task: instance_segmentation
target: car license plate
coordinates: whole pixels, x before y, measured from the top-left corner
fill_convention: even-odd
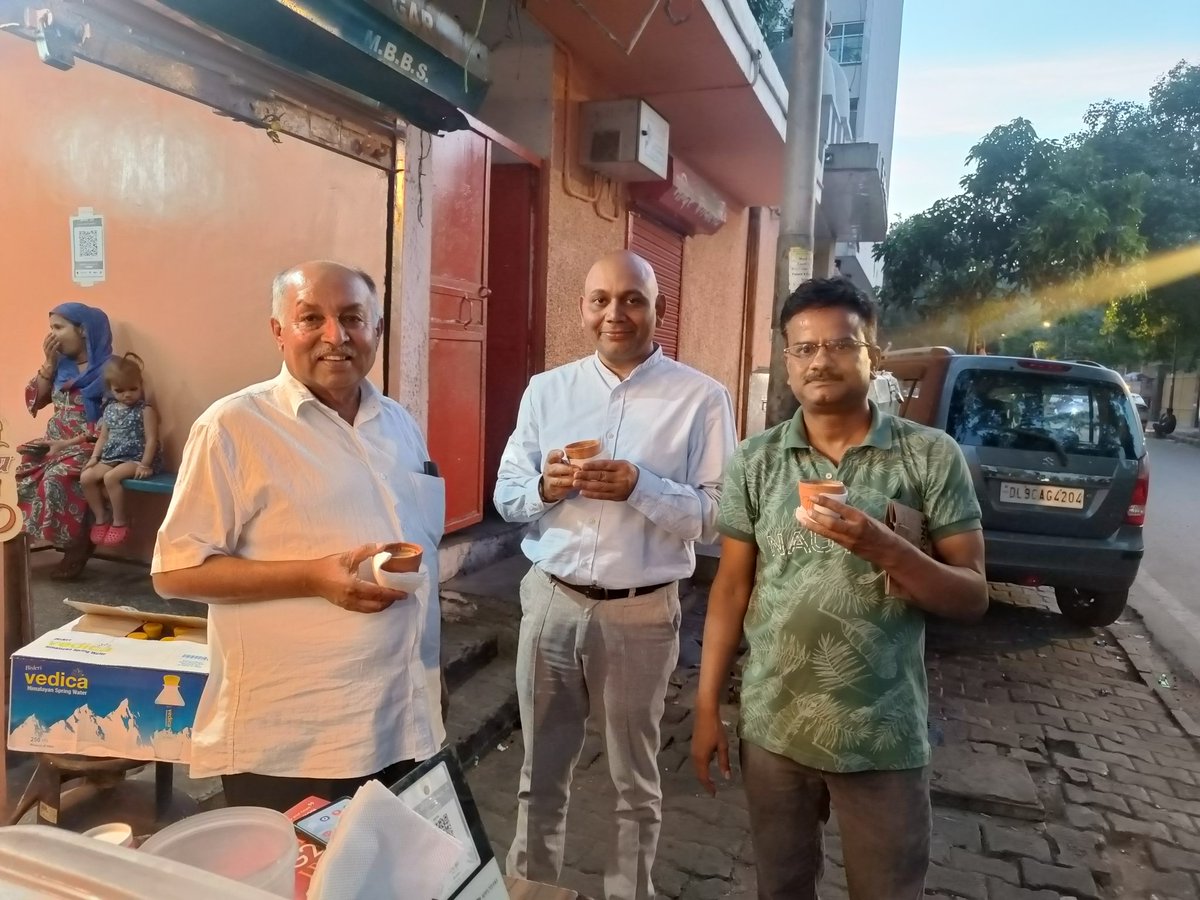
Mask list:
[[[1085,490],[1081,488],[1072,488],[1050,485],[1001,482],[1001,502],[1020,504],[1073,509],[1082,509],[1085,501]]]

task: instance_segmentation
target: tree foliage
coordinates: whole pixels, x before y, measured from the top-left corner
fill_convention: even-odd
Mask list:
[[[1073,137],[1074,144],[1091,148],[1097,155],[1106,174],[1119,176],[1140,172],[1152,182],[1143,203],[1144,215],[1140,230],[1151,254],[1200,243],[1200,66],[1180,62],[1151,89],[1148,104],[1108,101],[1091,106],[1085,118],[1085,129]],[[1105,331],[1128,334],[1143,343],[1148,354],[1160,359],[1168,358],[1177,335],[1187,358],[1194,358],[1200,346],[1200,276],[1192,276],[1142,293],[1120,298],[1107,307]]]
[[[793,0],[748,0],[749,7],[763,35],[768,47],[772,49],[791,35],[792,23]]]
[[[895,225],[875,253],[885,266],[882,298],[888,315],[934,325],[948,322],[972,345],[980,335],[992,341],[1001,330],[1015,333],[1028,328],[1029,341],[1044,340],[1052,347],[1087,344],[1088,356],[1136,353],[1134,345],[1160,351],[1164,338],[1181,328],[1200,335],[1200,279],[1190,278],[1147,291],[1140,281],[1119,282],[1118,296],[1089,296],[1096,288],[1095,273],[1126,271],[1121,267],[1144,256],[1200,242],[1200,67],[1179,63],[1152,88],[1148,104],[1106,101],[1091,106],[1081,131],[1060,142],[1040,139],[1030,121],[1020,118],[994,129],[971,149],[967,162],[972,170],[960,181],[960,192]],[[1045,335],[1041,320],[1065,320],[1063,334]],[[1083,342],[1074,330],[1095,328],[1095,341]]]

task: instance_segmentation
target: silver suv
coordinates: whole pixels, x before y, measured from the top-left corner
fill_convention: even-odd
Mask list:
[[[1149,487],[1147,456],[1140,419],[1125,383],[1117,373],[1096,364],[988,356],[958,355],[943,347],[888,353],[883,365],[897,377],[904,392],[901,415],[946,431],[959,443],[969,464],[983,515],[988,580],[1054,588],[1060,611],[1070,620],[1084,625],[1110,625],[1124,609],[1143,555],[1143,531]]]

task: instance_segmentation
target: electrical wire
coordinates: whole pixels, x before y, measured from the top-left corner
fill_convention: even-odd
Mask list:
[[[583,0],[572,0],[573,4],[579,9],[614,43],[619,47],[626,56],[630,55],[642,36],[652,16],[661,4],[663,0],[651,0],[651,4],[641,21],[639,26],[627,44],[623,42],[586,4]]]
[[[570,144],[572,131],[571,110],[573,103],[570,89],[571,81],[571,64],[572,56],[568,49],[560,45],[559,48],[565,59],[563,107],[563,135],[561,143],[562,155],[562,184],[564,193],[571,197],[594,205],[599,198],[599,193],[588,196],[577,192],[571,187],[569,171],[571,163]],[[595,187],[595,181],[593,177],[593,191]]]
[[[418,159],[417,188],[418,199],[417,206],[417,219],[419,224],[423,224],[424,178],[424,165],[432,150],[432,137],[422,129],[419,139],[419,146],[420,150]]]

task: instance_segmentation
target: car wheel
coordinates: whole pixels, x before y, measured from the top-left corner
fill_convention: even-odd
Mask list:
[[[1106,626],[1116,621],[1125,608],[1128,597],[1128,591],[1111,592],[1089,592],[1074,588],[1060,588],[1055,589],[1056,601],[1063,616],[1073,623],[1088,626]]]

